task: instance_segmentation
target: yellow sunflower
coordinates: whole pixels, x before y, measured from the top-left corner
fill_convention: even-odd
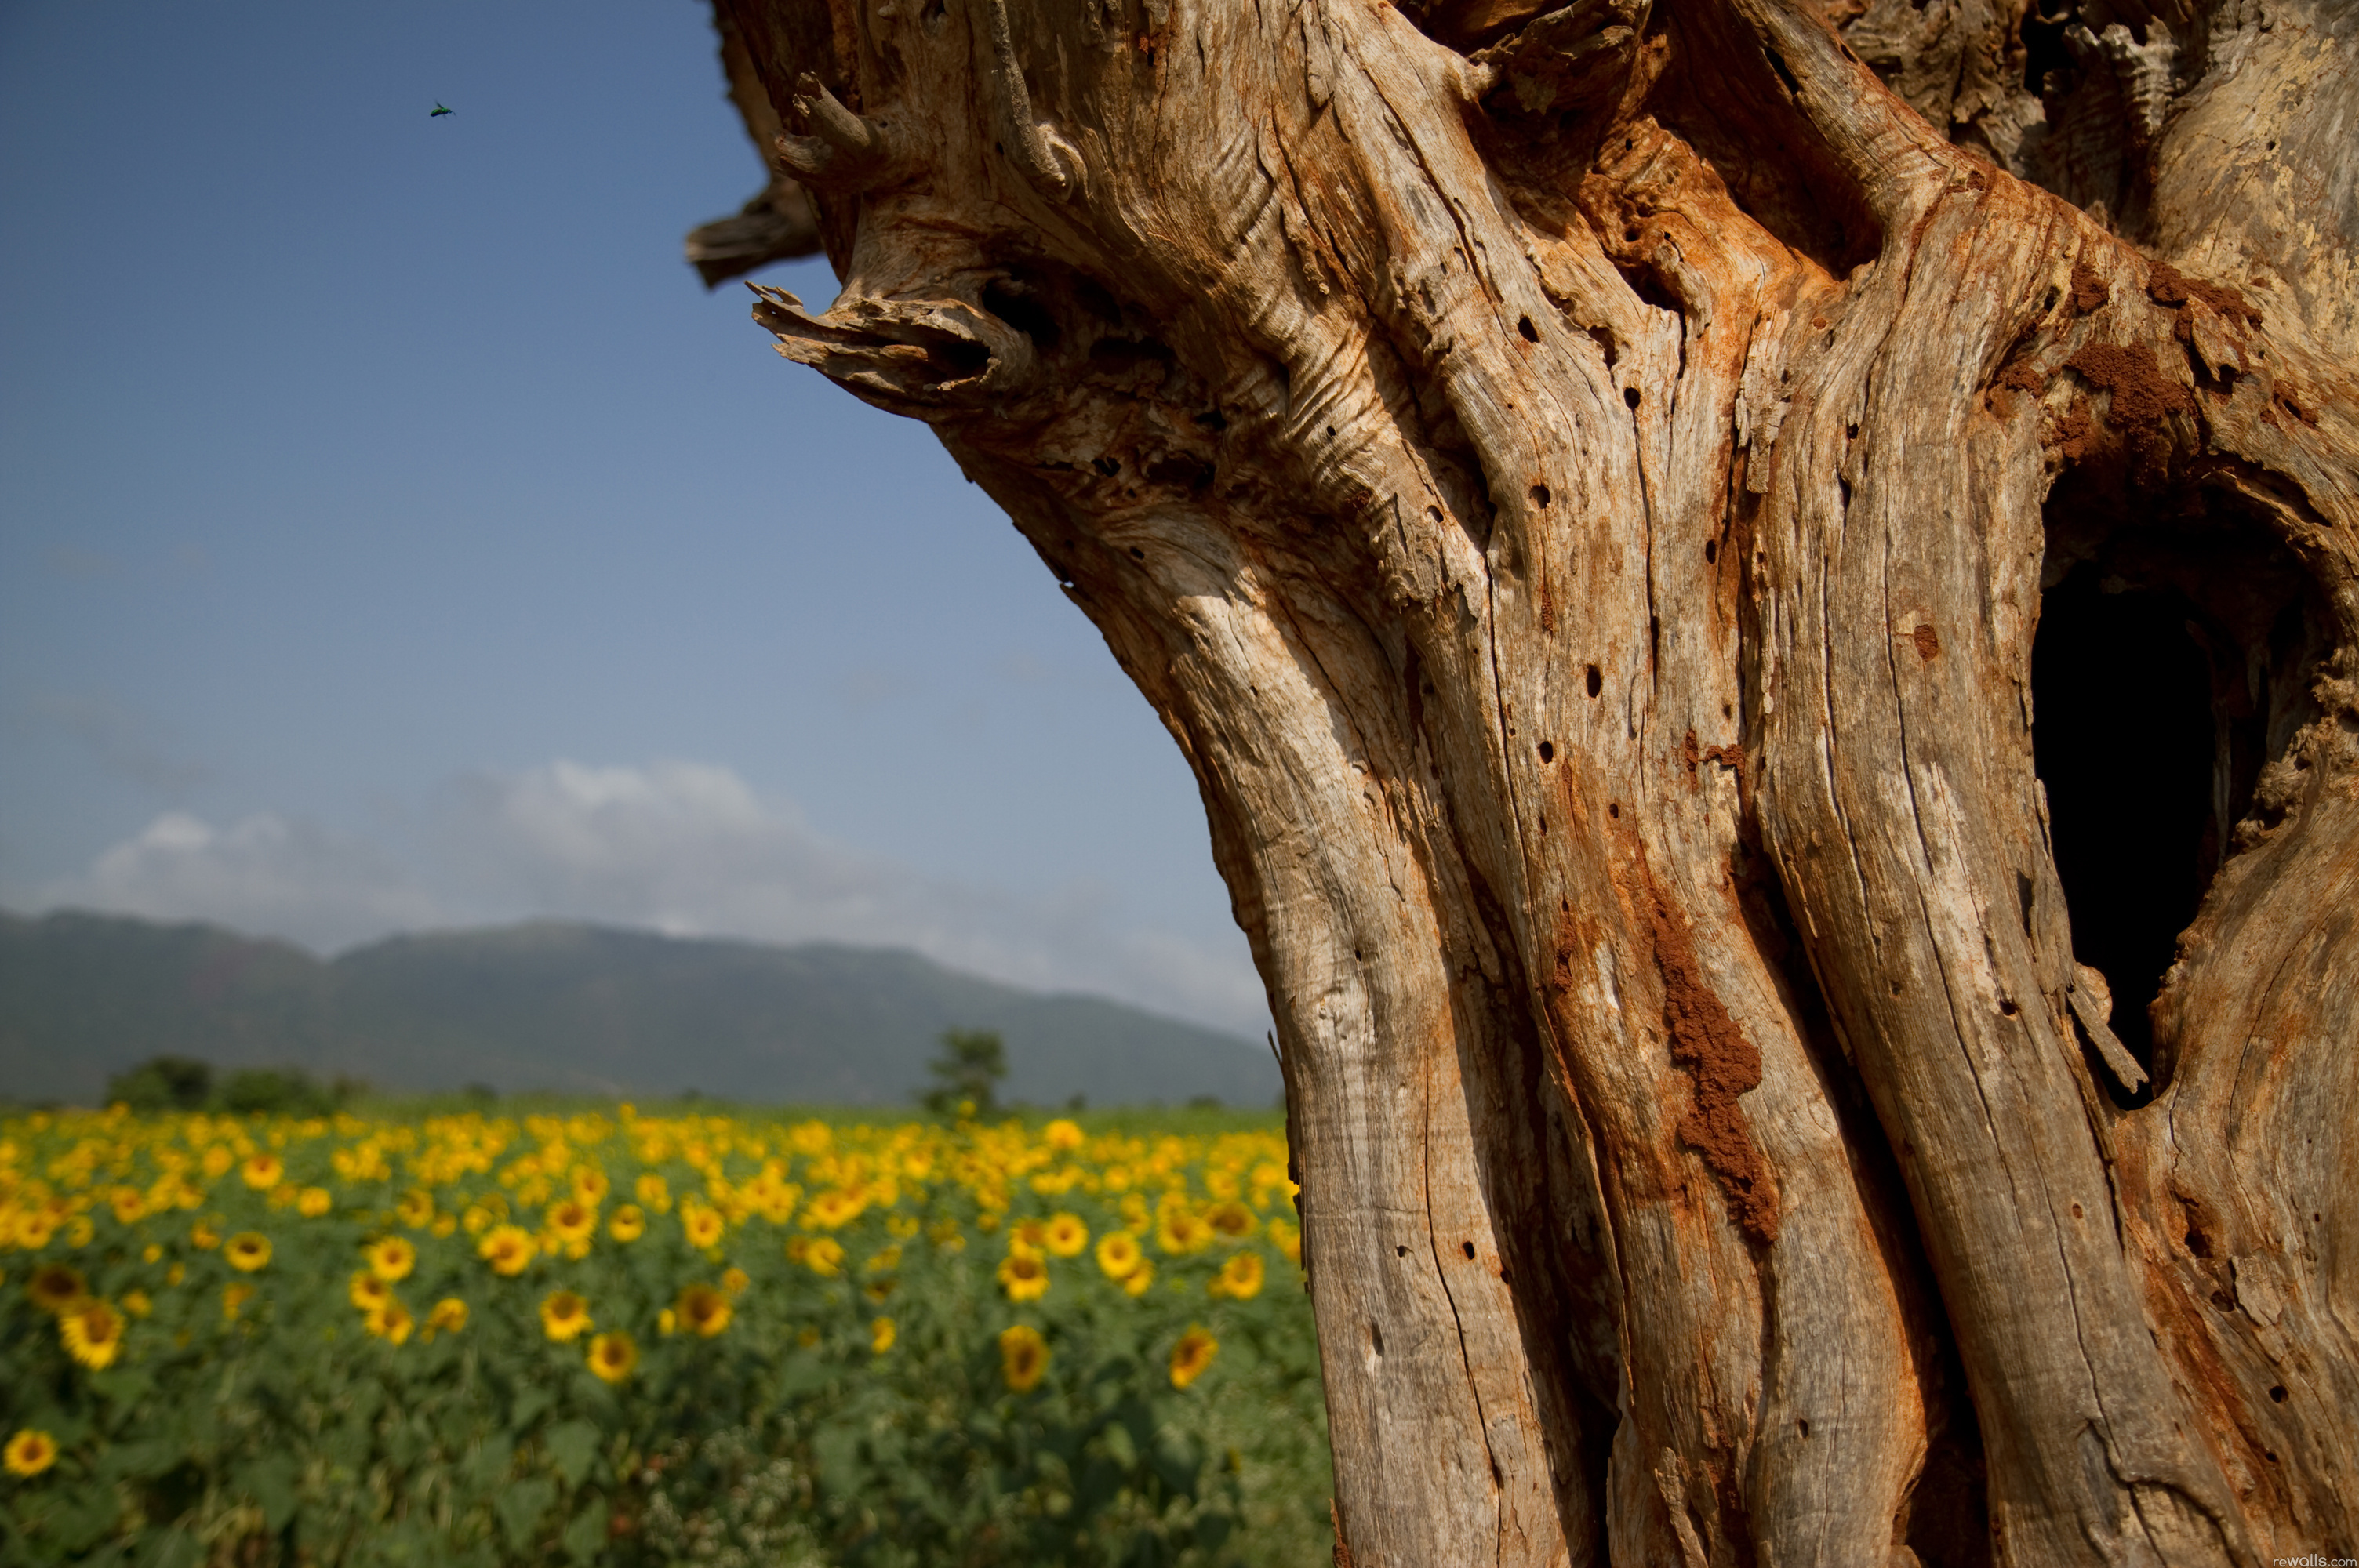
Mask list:
[[[484,1235],[478,1248],[479,1255],[487,1260],[496,1273],[508,1277],[518,1275],[531,1263],[538,1251],[538,1244],[529,1233],[511,1223],[494,1227]]]
[[[681,1291],[675,1305],[676,1320],[679,1326],[705,1337],[715,1336],[727,1327],[734,1314],[734,1308],[723,1293],[709,1285],[694,1284]]]
[[[438,1331],[458,1333],[465,1329],[469,1316],[469,1307],[462,1299],[446,1296],[430,1310],[425,1329],[429,1337]]]
[[[558,1291],[548,1295],[540,1305],[540,1316],[545,1333],[550,1340],[562,1343],[571,1341],[592,1325],[585,1299],[573,1291]]]
[[[1218,1341],[1200,1325],[1191,1325],[1180,1337],[1171,1351],[1169,1365],[1170,1380],[1175,1389],[1186,1389],[1208,1368],[1218,1353]]]
[[[1042,1379],[1049,1357],[1049,1350],[1039,1333],[1028,1325],[1019,1324],[1007,1328],[999,1336],[1005,1382],[1011,1390],[1020,1393],[1029,1391]]]
[[[21,1429],[14,1435],[0,1453],[0,1460],[10,1474],[27,1478],[39,1475],[50,1467],[58,1458],[59,1447],[53,1436],[46,1431],[36,1429]]]
[[[595,1336],[589,1347],[588,1366],[594,1375],[609,1384],[619,1384],[630,1376],[637,1364],[639,1354],[636,1342],[627,1333],[611,1331]]]
[[[234,1282],[225,1286],[223,1292],[223,1314],[224,1322],[234,1321],[240,1315],[244,1304],[256,1293],[255,1286],[242,1282]]]
[[[1289,1260],[1299,1266],[1300,1262],[1300,1232],[1298,1225],[1280,1217],[1270,1220],[1267,1232],[1271,1240]]]
[[[1060,1119],[1049,1121],[1043,1130],[1044,1140],[1050,1147],[1062,1151],[1068,1151],[1077,1148],[1082,1143],[1084,1137],[1082,1130],[1076,1122],[1066,1119]]]
[[[716,1210],[701,1206],[691,1210],[684,1210],[682,1217],[684,1231],[690,1245],[700,1249],[711,1249],[719,1242],[723,1233],[725,1222]]]
[[[27,1284],[27,1292],[38,1307],[53,1314],[62,1313],[87,1295],[87,1281],[79,1271],[64,1264],[43,1264],[34,1271]]]
[[[1214,1296],[1225,1296],[1240,1301],[1248,1300],[1258,1294],[1265,1281],[1265,1262],[1259,1251],[1241,1250],[1229,1259],[1210,1282],[1209,1291]]]
[[[1125,1293],[1135,1298],[1143,1295],[1151,1285],[1155,1277],[1155,1267],[1152,1260],[1142,1257],[1138,1265],[1134,1271],[1123,1278],[1121,1283]]]
[[[430,1194],[421,1189],[412,1189],[402,1196],[397,1206],[397,1214],[402,1224],[412,1228],[426,1228],[435,1219],[435,1203]]]
[[[417,1252],[413,1244],[401,1237],[387,1237],[366,1248],[364,1253],[370,1271],[381,1280],[389,1282],[397,1281],[408,1276],[415,1267]]]
[[[617,1241],[626,1243],[636,1239],[645,1233],[647,1223],[645,1212],[636,1204],[625,1204],[617,1208],[610,1219],[608,1227],[610,1235]]]
[[[1011,1301],[1023,1302],[1037,1300],[1045,1294],[1050,1285],[1047,1264],[1038,1256],[1026,1252],[1010,1254],[1000,1265],[996,1276]]]
[[[897,1331],[894,1321],[891,1317],[880,1316],[873,1320],[871,1325],[872,1353],[882,1355],[892,1348],[897,1338]]]
[[[109,1202],[119,1224],[129,1225],[136,1223],[147,1211],[146,1198],[138,1189],[127,1186],[117,1186],[110,1195]]]
[[[598,1217],[595,1206],[578,1198],[568,1198],[550,1205],[546,1213],[546,1224],[549,1230],[559,1241],[569,1246],[588,1240],[594,1235]]]
[[[136,1288],[125,1292],[122,1299],[122,1307],[133,1316],[144,1319],[151,1314],[153,1308],[152,1299],[143,1291]]]
[[[226,1145],[213,1144],[206,1149],[201,1159],[201,1168],[208,1180],[217,1180],[227,1173],[235,1162],[235,1155]]]
[[[667,1182],[661,1175],[649,1173],[638,1177],[635,1184],[635,1193],[640,1204],[649,1210],[659,1214],[669,1212],[671,1203]]]
[[[355,1271],[348,1282],[348,1298],[352,1304],[365,1312],[375,1310],[391,1296],[390,1286],[386,1281],[368,1270]]]
[[[804,1245],[789,1252],[821,1278],[835,1278],[840,1272],[846,1253],[842,1244],[832,1237],[797,1238]]]
[[[114,1362],[122,1346],[125,1320],[114,1308],[96,1299],[85,1299],[68,1309],[59,1316],[60,1334],[68,1353],[78,1362],[95,1370],[106,1368]]]
[[[1138,1268],[1145,1258],[1136,1238],[1126,1231],[1114,1231],[1100,1238],[1095,1249],[1095,1257],[1099,1266],[1107,1278],[1118,1281],[1125,1279]]]
[[[284,1170],[283,1162],[274,1155],[264,1153],[255,1153],[245,1160],[241,1168],[241,1175],[246,1186],[256,1191],[268,1191],[278,1185]]]
[[[1071,1258],[1078,1255],[1088,1244],[1089,1233],[1087,1226],[1076,1216],[1070,1213],[1060,1212],[1049,1219],[1044,1228],[1043,1244],[1051,1256]]]
[[[193,1244],[201,1249],[210,1250],[221,1246],[221,1237],[217,1230],[207,1222],[200,1221],[191,1227],[190,1238]]]
[[[750,1277],[741,1269],[733,1266],[723,1274],[721,1284],[723,1290],[733,1298],[742,1294],[751,1284]]]
[[[369,1333],[397,1346],[406,1342],[414,1328],[414,1318],[408,1308],[397,1299],[388,1296],[378,1307],[364,1314],[364,1325]]]
[[[577,1167],[572,1173],[572,1185],[575,1195],[581,1202],[594,1208],[609,1194],[611,1183],[603,1172],[594,1167],[584,1165]]]
[[[1256,1227],[1257,1222],[1251,1209],[1241,1202],[1231,1200],[1214,1205],[1204,1217],[1212,1229],[1220,1235],[1234,1239],[1248,1235]]]
[[[332,1206],[332,1195],[323,1187],[312,1186],[303,1188],[297,1196],[296,1205],[299,1214],[306,1217],[320,1217],[329,1213]]]
[[[1201,1217],[1187,1209],[1175,1207],[1163,1212],[1158,1228],[1158,1243],[1167,1254],[1186,1255],[1199,1251],[1210,1244],[1214,1233],[1212,1227]]]
[[[815,1196],[805,1214],[806,1223],[831,1230],[838,1228],[859,1216],[865,1205],[851,1194],[840,1189],[830,1189]]]
[[[233,1268],[243,1272],[255,1272],[267,1265],[272,1255],[272,1247],[268,1238],[258,1233],[249,1231],[237,1234],[228,1238],[223,1247],[223,1256]]]

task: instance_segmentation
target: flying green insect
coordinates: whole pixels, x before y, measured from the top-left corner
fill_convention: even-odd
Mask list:
[[[429,113],[429,117],[440,117],[454,114],[452,110],[441,104],[438,101],[437,104]]]

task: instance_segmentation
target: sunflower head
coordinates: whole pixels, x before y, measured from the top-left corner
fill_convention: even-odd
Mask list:
[[[86,1298],[67,1309],[59,1318],[60,1335],[69,1355],[76,1361],[93,1369],[104,1368],[114,1362],[121,1347],[125,1326],[125,1317],[107,1303]]]
[[[531,1262],[539,1249],[532,1235],[512,1223],[494,1226],[484,1233],[478,1247],[479,1254],[489,1262],[495,1272],[506,1277],[519,1275]]]
[[[547,1336],[553,1341],[565,1342],[572,1340],[592,1325],[585,1299],[573,1291],[560,1290],[545,1297],[540,1307],[540,1317]]]
[[[709,1285],[694,1284],[681,1291],[675,1306],[676,1321],[679,1328],[708,1337],[718,1335],[727,1327],[734,1314],[734,1308],[725,1294]]]
[[[835,1278],[841,1271],[845,1256],[843,1246],[832,1237],[798,1238],[803,1244],[798,1259],[815,1273],[823,1278]]]
[[[1252,1250],[1242,1250],[1230,1257],[1210,1283],[1211,1293],[1241,1301],[1252,1299],[1261,1291],[1265,1279],[1265,1264],[1261,1253]]]
[[[87,1285],[84,1277],[78,1271],[62,1264],[43,1264],[34,1271],[27,1284],[27,1292],[38,1307],[53,1314],[61,1313],[87,1295]]]
[[[284,1170],[283,1162],[275,1155],[258,1152],[248,1157],[241,1166],[241,1177],[248,1187],[257,1191],[268,1191],[278,1185]]]
[[[254,1272],[263,1269],[269,1261],[273,1251],[269,1239],[259,1233],[248,1231],[231,1236],[223,1245],[223,1256],[233,1268],[244,1272]]]
[[[1113,1231],[1100,1239],[1095,1249],[1095,1258],[1103,1272],[1111,1280],[1124,1280],[1139,1268],[1144,1260],[1144,1254],[1135,1236],[1128,1231]]]
[[[636,1240],[645,1233],[647,1224],[645,1212],[636,1204],[625,1204],[618,1207],[610,1219],[608,1227],[610,1235],[617,1241],[625,1243]]]
[[[1169,1377],[1174,1389],[1186,1389],[1208,1368],[1218,1353],[1218,1341],[1200,1325],[1191,1325],[1174,1345],[1169,1359]]]
[[[1252,1210],[1241,1202],[1233,1199],[1213,1206],[1205,1217],[1212,1229],[1223,1237],[1236,1238],[1250,1234],[1256,1227],[1256,1221]]]
[[[1077,1123],[1068,1119],[1058,1119],[1048,1123],[1043,1130],[1045,1141],[1052,1148],[1061,1151],[1070,1151],[1079,1147],[1084,1140],[1083,1131]]]
[[[897,1330],[893,1318],[879,1315],[871,1322],[871,1338],[873,1353],[881,1355],[890,1350],[897,1339]]]
[[[720,1241],[726,1224],[719,1211],[701,1206],[683,1216],[684,1229],[690,1245],[700,1249],[712,1248]]]
[[[595,1336],[589,1346],[588,1363],[590,1370],[601,1379],[610,1384],[619,1384],[630,1376],[637,1363],[639,1353],[635,1341],[627,1333],[611,1331]]]
[[[1037,1300],[1045,1294],[1050,1283],[1046,1262],[1037,1255],[1027,1252],[1013,1253],[1002,1261],[997,1271],[997,1278],[1011,1301],[1023,1302]]]
[[[0,1452],[0,1458],[8,1473],[22,1477],[29,1478],[44,1472],[55,1463],[59,1451],[58,1444],[50,1433],[37,1429],[22,1429],[16,1433]]]
[[[406,1342],[413,1330],[415,1320],[408,1308],[399,1301],[388,1295],[376,1308],[364,1314],[364,1325],[369,1333],[397,1346]]]
[[[1133,1297],[1142,1296],[1151,1285],[1155,1277],[1155,1267],[1152,1260],[1142,1257],[1136,1268],[1121,1281],[1125,1292]]]
[[[1004,1379],[1008,1388],[1015,1392],[1027,1392],[1038,1384],[1044,1375],[1049,1357],[1049,1347],[1037,1329],[1019,1324],[1006,1329],[999,1336]]]
[[[387,1237],[368,1247],[364,1253],[370,1271],[382,1281],[393,1282],[408,1277],[414,1269],[417,1254],[415,1246],[403,1237]]]
[[[751,1284],[750,1277],[741,1269],[733,1266],[723,1273],[721,1282],[722,1289],[733,1298],[742,1294]]]
[[[446,1297],[436,1303],[429,1313],[426,1325],[429,1336],[438,1331],[455,1333],[462,1331],[468,1323],[469,1309],[465,1301],[456,1297]]]
[[[430,1225],[435,1217],[435,1203],[430,1194],[421,1189],[413,1189],[404,1195],[397,1206],[397,1214],[402,1224],[412,1228],[423,1228]]]
[[[1199,1251],[1210,1244],[1214,1233],[1212,1227],[1201,1217],[1185,1209],[1173,1209],[1163,1214],[1158,1227],[1158,1242],[1164,1251],[1173,1255],[1185,1255]]]
[[[365,1312],[375,1310],[391,1296],[390,1286],[385,1280],[367,1269],[353,1272],[348,1283],[348,1298],[353,1304]]]
[[[593,1206],[576,1197],[570,1197],[550,1205],[545,1216],[549,1230],[561,1242],[570,1244],[588,1239],[595,1231],[598,1213]]]
[[[1078,1255],[1089,1242],[1089,1231],[1085,1223],[1073,1214],[1061,1212],[1049,1218],[1043,1229],[1043,1245],[1051,1255],[1062,1258],[1071,1258]]]
[[[327,1215],[332,1207],[332,1197],[326,1188],[316,1186],[302,1188],[297,1196],[296,1205],[299,1213],[306,1217],[319,1217]]]

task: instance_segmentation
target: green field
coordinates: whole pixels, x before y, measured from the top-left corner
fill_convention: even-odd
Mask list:
[[[168,1563],[1289,1563],[1324,1561],[1329,1543],[1326,1432],[1282,1135],[1272,1118],[1206,1112],[945,1126],[755,1113],[651,1113],[578,1103],[516,1116],[425,1103],[313,1119],[33,1113],[0,1121],[0,1545],[6,1561]]]

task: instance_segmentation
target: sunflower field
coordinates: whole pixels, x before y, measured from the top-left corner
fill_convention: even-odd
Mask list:
[[[1330,1482],[1322,1403],[1282,1133],[1258,1121],[1214,1130],[1116,1117],[980,1125],[639,1113],[626,1105],[560,1115],[349,1115],[307,1119],[66,1112],[0,1121],[0,1562],[167,1564],[1252,1563],[1324,1560]]]

